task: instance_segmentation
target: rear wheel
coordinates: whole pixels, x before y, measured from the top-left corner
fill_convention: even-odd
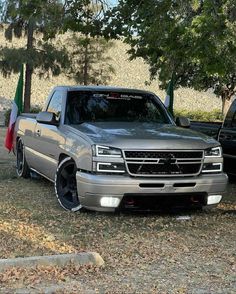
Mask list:
[[[55,192],[58,200],[61,206],[65,209],[71,211],[77,211],[81,209],[82,207],[79,201],[77,190],[76,175],[77,168],[75,163],[71,158],[67,157],[60,162],[58,166],[55,178]]]
[[[19,177],[28,178],[30,175],[30,170],[28,166],[27,162],[25,158],[24,146],[22,141],[20,138],[17,143],[16,150],[16,170],[17,174]]]

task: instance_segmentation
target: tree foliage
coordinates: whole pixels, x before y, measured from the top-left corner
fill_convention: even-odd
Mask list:
[[[76,82],[84,85],[93,84],[107,84],[111,78],[111,74],[114,74],[114,69],[110,62],[112,58],[107,55],[107,51],[113,46],[112,42],[100,37],[91,37],[80,35],[75,34],[70,38],[69,43],[72,48],[71,57],[71,66],[69,74],[69,77],[72,77]]]
[[[114,44],[106,40],[100,36],[102,27],[104,14],[107,7],[105,1],[101,0],[67,0],[65,7],[66,11],[65,28],[78,33],[69,38],[69,42],[72,46],[71,61],[71,67],[70,74],[76,81],[85,85],[92,84],[106,84],[110,79],[112,73],[114,73],[114,68],[110,65],[111,58],[107,56],[107,50]]]
[[[101,35],[102,21],[106,6],[105,0],[21,0],[0,0],[3,16],[2,20],[5,24],[5,36],[7,40],[11,41],[13,37],[20,38],[25,37],[27,41],[26,46],[19,48],[0,47],[0,70],[5,76],[9,75],[13,72],[18,72],[22,63],[26,64],[24,106],[24,111],[29,111],[30,107],[31,85],[32,75],[35,70],[42,76],[55,75],[59,75],[61,71],[70,67],[70,59],[68,55],[68,51],[62,46],[55,45],[52,41],[58,32],[64,32],[68,30],[81,33],[81,39],[74,39],[72,46],[80,46],[73,51],[71,61],[74,61],[69,74],[75,74],[78,81],[80,81],[83,74],[83,84],[90,82],[97,83],[103,82],[109,78],[109,72],[113,71],[109,64],[105,66],[105,58],[103,54],[109,44],[100,38],[95,37]],[[100,71],[96,70],[94,66],[96,57],[100,59]]]
[[[187,1],[165,0],[147,0],[143,1],[129,0],[120,0],[118,6],[106,14],[107,18],[107,27],[103,33],[109,37],[124,36],[127,43],[131,45],[131,49],[129,51],[131,58],[141,57],[150,65],[150,75],[151,79],[158,76],[161,88],[165,88],[172,75],[172,73],[175,77],[175,87],[182,86],[192,87],[198,90],[206,90],[212,88],[216,94],[222,97],[223,104],[233,96],[236,92],[236,1],[232,0],[193,0]]]
[[[54,75],[59,75],[62,69],[68,67],[68,59],[66,51],[64,48],[58,48],[53,45],[52,40],[61,27],[64,14],[64,6],[62,2],[58,0],[39,0],[35,1],[29,0],[6,0],[4,7],[4,14],[3,21],[5,25],[5,36],[7,40],[12,41],[13,37],[20,38],[25,37],[27,41],[25,46],[16,48],[5,47],[1,47],[0,52],[0,69],[4,75],[9,75],[13,72],[18,72],[21,64],[26,64],[25,81],[24,110],[28,112],[30,108],[31,86],[32,74],[37,69],[40,74],[49,72]]]
[[[64,24],[64,28],[75,32],[79,32],[84,35],[96,36],[101,34],[101,30],[103,23],[102,21],[107,7],[106,1],[102,0],[65,0],[65,8],[66,14]]]

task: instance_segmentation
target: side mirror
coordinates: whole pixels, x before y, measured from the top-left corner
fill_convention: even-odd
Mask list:
[[[180,127],[187,128],[191,127],[190,126],[190,120],[186,117],[177,117],[176,120],[176,125]]]
[[[44,111],[40,112],[39,112],[36,117],[36,121],[39,123],[41,123],[45,124],[58,126],[59,124],[59,123],[56,119],[55,113]]]

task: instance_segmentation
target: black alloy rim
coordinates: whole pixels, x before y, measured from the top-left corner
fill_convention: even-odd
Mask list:
[[[63,165],[63,168],[59,174],[58,179],[58,195],[60,199],[65,206],[69,208],[75,207],[80,204],[79,203],[77,191],[76,178],[76,173],[77,169],[75,164],[70,162],[68,162]]]

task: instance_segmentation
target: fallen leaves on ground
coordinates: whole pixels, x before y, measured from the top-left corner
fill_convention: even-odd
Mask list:
[[[91,265],[78,266],[71,264],[64,267],[54,266],[38,266],[35,268],[23,268],[15,267],[6,270],[2,273],[0,273],[0,285],[5,285],[5,286],[14,284],[14,281],[20,281],[18,282],[25,286],[31,285],[32,286],[39,283],[52,281],[63,282],[74,279],[85,273],[90,274],[98,272],[99,268]]]
[[[236,245],[236,187],[234,183],[230,185],[227,195],[217,209],[210,212],[194,211],[161,212],[144,214],[140,213],[128,213],[112,214],[91,212],[75,213],[70,213],[61,209],[57,202],[52,184],[44,180],[19,179],[15,177],[15,173],[10,160],[5,174],[5,165],[0,167],[0,254],[1,258],[6,258],[88,251],[97,251],[105,261],[105,267],[98,269],[84,267],[44,268],[34,270],[24,269],[13,269],[0,274],[0,292],[7,293],[5,289],[15,289],[29,287],[42,283],[54,285],[58,281],[65,286],[74,284],[71,293],[87,293],[80,290],[83,284],[86,289],[91,289],[96,293],[222,293],[234,293],[236,286],[236,255],[235,251]],[[191,217],[179,221],[179,216],[185,216],[186,214]],[[54,293],[66,293],[58,288]]]

